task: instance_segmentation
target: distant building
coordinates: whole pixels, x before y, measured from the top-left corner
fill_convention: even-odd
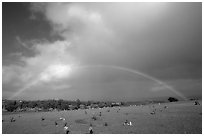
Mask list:
[[[110,104],[112,105],[110,106],[121,106],[121,102],[114,102]]]
[[[91,106],[86,106],[87,109],[91,109]]]
[[[80,104],[79,108],[80,106],[80,109],[86,109],[86,106],[82,104]]]
[[[75,110],[78,109],[76,105],[69,105],[69,109],[71,110]]]
[[[91,104],[91,106],[90,104],[91,108],[99,108],[98,104]]]
[[[53,111],[54,109],[53,108],[49,108],[48,111]]]

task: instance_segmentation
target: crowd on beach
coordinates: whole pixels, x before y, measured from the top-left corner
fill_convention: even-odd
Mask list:
[[[70,125],[68,125],[66,118],[62,117],[60,117],[59,120],[54,121],[54,123],[55,127],[59,127],[59,123],[61,122],[59,122],[60,120],[63,124],[63,129],[65,134],[67,134],[71,133],[71,129]],[[153,111],[150,111],[151,116],[156,114],[156,112],[161,112],[169,107],[166,105],[161,106],[164,108],[157,109],[155,105],[151,105],[150,108]],[[91,124],[90,122],[89,127],[87,127],[87,133],[92,134],[94,133],[94,130],[92,122]],[[124,122],[122,122],[120,123],[124,126],[133,126],[133,125],[132,121],[130,121],[126,119]],[[97,115],[96,117],[96,114],[93,114],[91,119],[95,121],[98,117],[97,116],[101,117],[102,116],[102,112],[100,111]],[[13,117],[11,117],[10,122],[14,122],[17,120]],[[200,105],[200,103],[198,101],[194,101],[194,105]],[[46,119],[45,117],[41,117],[41,121],[45,121]],[[120,109],[120,107],[116,108],[117,113],[119,113]],[[106,122],[105,121],[104,126],[108,126],[108,123]],[[110,108],[109,107],[106,111],[106,112],[110,112]],[[84,114],[88,114],[86,110],[85,109]],[[18,118],[23,117],[19,115]],[[157,104],[160,105],[160,104],[161,103]],[[4,122],[4,120],[1,121]]]

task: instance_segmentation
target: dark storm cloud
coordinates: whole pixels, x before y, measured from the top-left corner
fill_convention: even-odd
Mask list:
[[[44,11],[45,15],[54,27],[54,31],[57,31],[59,35],[73,42],[78,50],[77,49],[79,59],[83,62],[93,64],[97,63],[108,64],[115,64],[125,66],[129,66],[136,69],[140,69],[151,74],[151,71],[163,69],[165,70],[170,67],[182,67],[182,65],[193,68],[195,72],[201,72],[200,69],[202,56],[201,35],[202,31],[201,26],[201,3],[134,3],[136,4],[128,3],[120,3],[101,4],[85,4],[87,3],[77,4],[72,4],[52,5],[54,4],[47,5],[45,9],[40,11]],[[180,74],[179,70],[175,75]],[[173,72],[177,72],[175,68]],[[187,70],[186,73],[191,72]]]
[[[113,96],[116,94],[115,98],[121,98],[124,94],[124,90],[127,90],[126,99],[132,99],[136,97],[145,97],[158,95],[155,90],[161,90],[164,88],[156,85],[153,81],[146,80],[137,75],[132,76],[130,73],[119,71],[118,70],[90,68],[86,70],[82,69],[74,69],[74,66],[93,65],[99,64],[102,65],[114,65],[140,71],[146,74],[159,79],[170,84],[174,87],[181,89],[182,93],[187,95],[192,94],[191,90],[180,87],[178,83],[187,83],[192,85],[198,90],[196,94],[201,93],[200,80],[202,77],[202,38],[202,7],[201,3],[32,3],[27,7],[30,11],[27,17],[30,21],[41,23],[42,21],[42,26],[48,25],[45,30],[43,27],[35,28],[30,28],[30,31],[22,29],[15,37],[18,43],[26,47],[31,43],[28,53],[33,55],[24,55],[22,51],[14,52],[12,46],[6,47],[5,41],[2,48],[6,55],[13,56],[18,56],[17,60],[23,62],[23,69],[18,74],[15,69],[20,69],[18,65],[7,67],[3,66],[3,74],[4,88],[7,89],[6,83],[15,83],[16,75],[25,75],[18,77],[22,88],[20,91],[29,90],[30,86],[38,87],[38,90],[47,90],[44,84],[52,84],[60,81],[60,87],[56,84],[49,89],[53,96],[58,95],[56,88],[62,91],[61,97],[65,94],[69,94],[70,98],[80,97],[90,99],[90,94],[96,98],[105,97],[106,95]],[[29,35],[31,30],[35,33],[29,38],[21,38],[20,33],[27,32]],[[48,38],[48,36],[39,35],[43,38],[39,38],[37,31],[41,29],[45,31],[44,35],[50,35],[56,38]],[[149,96],[146,90],[153,90]],[[12,22],[8,19],[2,19],[6,22]],[[11,65],[13,59],[11,57],[9,62]],[[73,70],[68,75],[71,66]],[[2,38],[7,40],[8,36]],[[11,70],[13,74],[8,75]],[[22,83],[27,84],[25,87]],[[7,32],[3,31],[3,35]],[[133,90],[141,90],[136,92]],[[162,91],[158,92],[162,95]],[[39,39],[31,42],[34,39]]]

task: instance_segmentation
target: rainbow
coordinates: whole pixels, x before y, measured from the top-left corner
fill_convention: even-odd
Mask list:
[[[116,69],[128,72],[139,75],[155,82],[158,83],[158,84],[163,86],[178,96],[184,100],[188,100],[187,99],[183,94],[179,92],[171,86],[170,86],[166,83],[158,79],[147,74],[141,72],[137,70],[131,69],[124,67],[117,66],[113,65],[87,65],[83,66],[76,66],[71,68],[81,69],[94,68],[98,67],[107,68]],[[39,79],[37,79],[33,81],[22,88],[12,96],[8,99],[12,99],[16,97],[20,94],[22,93],[31,87],[35,85],[39,82]]]

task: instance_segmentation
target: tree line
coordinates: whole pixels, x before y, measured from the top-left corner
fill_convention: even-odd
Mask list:
[[[52,99],[50,100],[38,100],[30,101],[22,100],[24,101],[18,100],[3,100],[2,109],[6,109],[5,110],[10,112],[17,111],[26,111],[30,109],[35,109],[39,111],[47,111],[51,109],[60,110],[73,110],[81,108],[85,109],[88,108],[92,107],[97,108],[109,107],[118,106],[140,105],[152,104],[157,103],[164,103],[168,101],[161,101],[157,100],[153,101],[144,101],[126,102],[120,102],[118,103],[110,101],[103,102],[97,101],[81,101],[78,99],[75,101],[66,100],[60,99],[58,100]],[[179,100],[173,97],[169,97],[168,100],[170,102],[175,102]]]
[[[75,101],[71,101],[60,99],[61,100],[56,100],[52,99],[54,100],[42,100],[30,101],[12,100],[3,100],[3,108],[7,111],[12,112],[17,110],[20,111],[20,110],[22,111],[27,109],[36,108],[40,109],[44,111],[51,109],[64,110],[68,110],[79,109],[81,105],[84,108],[88,108],[88,106],[90,106],[94,105],[100,108],[105,107],[109,107],[113,106],[112,102],[108,102],[90,101],[81,101],[78,99]],[[124,104],[122,101],[121,104]]]

